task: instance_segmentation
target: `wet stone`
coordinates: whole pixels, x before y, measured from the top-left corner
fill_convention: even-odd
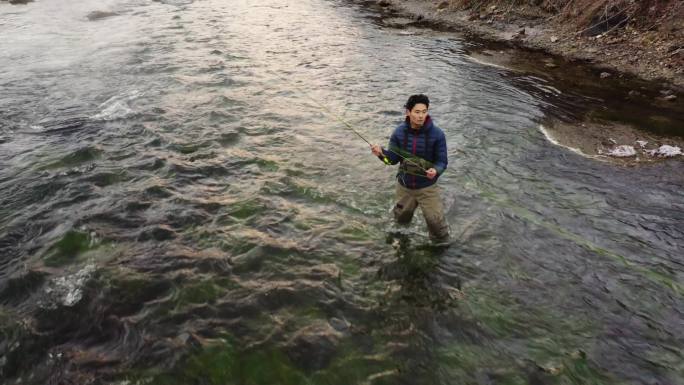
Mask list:
[[[95,11],[91,12],[86,16],[88,20],[93,21],[94,21],[115,16],[119,15],[115,12],[103,11]]]
[[[169,227],[165,225],[160,225],[144,230],[138,238],[141,241],[153,240],[160,241],[164,241],[174,239],[176,238],[176,234],[174,230]]]
[[[339,332],[344,333],[349,331],[351,325],[344,319],[336,318],[334,317],[329,319],[329,323],[332,328]]]
[[[155,198],[166,198],[171,196],[172,194],[166,187],[160,186],[156,185],[158,186],[152,186],[146,189],[144,193],[146,197]]]
[[[284,348],[289,358],[299,367],[307,371],[313,371],[322,369],[328,366],[335,354],[337,350],[340,334],[327,323],[312,325],[298,331],[286,344]]]
[[[242,254],[237,256],[232,259],[233,269],[236,273],[240,273],[253,272],[261,270],[262,266],[272,260],[281,258],[284,250],[266,246],[257,246]]]

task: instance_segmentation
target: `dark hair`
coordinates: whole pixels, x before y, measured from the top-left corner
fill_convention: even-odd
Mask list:
[[[407,110],[411,111],[415,106],[417,104],[425,104],[428,108],[429,106],[429,99],[426,95],[422,94],[418,94],[414,95],[411,95],[408,99],[404,106]]]

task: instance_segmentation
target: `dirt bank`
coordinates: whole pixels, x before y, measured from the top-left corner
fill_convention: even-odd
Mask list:
[[[586,61],[602,67],[612,72],[632,74],[647,80],[664,80],[676,86],[681,93],[684,88],[684,1],[647,1],[615,2],[579,0],[575,1],[558,1],[554,8],[548,0],[505,2],[498,0],[481,1],[453,0],[379,0],[378,4],[429,22],[447,24],[482,38],[507,42],[520,47],[539,49],[570,59]]]

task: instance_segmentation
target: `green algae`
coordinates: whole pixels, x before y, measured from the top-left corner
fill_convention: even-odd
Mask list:
[[[89,163],[101,158],[103,152],[101,149],[92,147],[86,147],[77,150],[74,152],[63,157],[56,161],[40,167],[41,170],[61,168],[66,168],[75,167],[85,163]]]
[[[476,181],[474,178],[468,178],[466,185],[473,186],[480,196],[486,200],[506,208],[528,222],[545,229],[561,237],[585,248],[597,254],[611,259],[621,264],[632,271],[641,275],[647,278],[653,282],[661,285],[671,290],[679,296],[684,295],[684,285],[678,282],[676,277],[653,270],[630,261],[625,256],[596,245],[590,241],[560,226],[543,219],[528,209],[518,205],[508,198],[495,193]]]
[[[229,211],[229,215],[236,219],[240,219],[244,220],[253,216],[261,213],[265,211],[265,206],[254,199],[249,199],[244,201],[236,202],[230,205]]]
[[[397,365],[392,362],[382,355],[365,353],[357,349],[338,352],[337,357],[332,361],[328,367],[312,374],[310,378],[309,384],[341,385],[354,384],[371,384],[396,383],[396,378],[392,378],[398,374]]]
[[[263,159],[257,159],[255,162],[261,171],[274,172],[279,170],[279,166],[277,162],[269,160]]]
[[[293,365],[285,354],[277,349],[270,349],[251,351],[242,351],[236,347],[237,344],[226,341],[220,341],[190,354],[168,372],[152,374],[146,373],[129,376],[128,380],[135,384],[158,385],[177,385],[196,384],[219,385],[258,385],[267,384],[300,385],[309,384],[305,374]]]
[[[185,144],[174,144],[170,146],[170,149],[174,151],[178,152],[182,154],[191,154],[205,147],[204,144],[194,143],[187,143]]]
[[[340,234],[342,234],[342,238],[353,241],[367,241],[377,239],[379,232],[372,229],[362,224],[347,224],[342,227],[339,231]]]
[[[436,353],[440,375],[447,378],[454,383],[463,384],[474,384],[479,383],[478,376],[489,372],[491,377],[496,377],[496,384],[521,385],[529,384],[523,373],[515,367],[516,363],[506,356],[490,346],[467,343],[461,343],[457,344],[452,344],[446,347],[441,347],[437,349]]]
[[[213,303],[224,294],[224,289],[211,280],[202,280],[200,281],[192,282],[177,288],[177,292],[175,296],[176,307],[182,307],[191,304]]]
[[[63,266],[77,261],[79,256],[97,247],[98,243],[88,234],[80,231],[70,230],[58,241],[53,246],[49,248],[43,259],[45,265],[53,267]]]
[[[530,358],[525,356],[524,352],[515,355],[510,352],[505,352],[505,348],[493,346],[485,342],[481,346],[470,343],[456,343],[438,349],[437,354],[441,375],[455,383],[470,384],[481,383],[480,378],[485,377],[495,379],[497,384],[523,385],[538,382],[546,384],[571,385],[597,385],[620,384],[612,376],[597,369],[587,358],[585,353],[580,350],[568,353],[560,352],[541,358]]]
[[[124,182],[130,179],[124,170],[119,172],[106,172],[97,174],[89,178],[89,180],[99,187],[105,187],[123,182]]]
[[[584,351],[592,348],[591,343],[598,329],[590,320],[576,314],[559,314],[548,308],[538,308],[525,304],[509,295],[487,289],[473,287],[466,289],[466,296],[457,309],[468,325],[476,325],[486,337],[476,344],[471,341],[456,341],[438,348],[439,365],[448,377],[459,383],[479,383],[476,373],[496,379],[496,383],[515,384],[525,384],[536,381],[543,377],[543,383],[554,384],[611,384],[616,382],[609,374],[602,371],[587,358]]]

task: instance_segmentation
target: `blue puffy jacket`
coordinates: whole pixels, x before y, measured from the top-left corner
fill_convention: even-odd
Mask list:
[[[433,123],[432,119],[428,116],[423,126],[419,130],[411,129],[408,121],[401,124],[396,128],[391,136],[388,149],[383,149],[383,153],[389,160],[391,164],[401,163],[397,178],[400,184],[411,189],[417,189],[427,187],[436,183],[439,177],[448,166],[446,139],[443,131]],[[434,167],[437,172],[437,176],[431,180],[426,177],[415,174],[424,174],[423,169]],[[413,160],[406,161],[406,158],[416,157],[416,156],[428,162],[418,169],[411,166],[417,163]]]

